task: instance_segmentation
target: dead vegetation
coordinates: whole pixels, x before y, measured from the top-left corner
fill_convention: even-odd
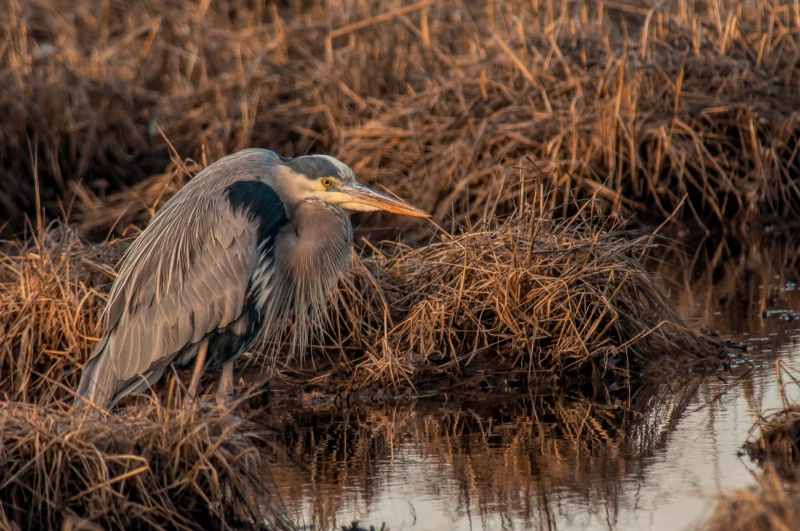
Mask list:
[[[745,448],[749,456],[762,466],[770,465],[781,479],[797,483],[800,479],[800,406],[790,399],[787,393],[787,388],[794,390],[800,388],[800,373],[794,368],[779,360],[775,361],[775,371],[783,402],[783,407],[776,411],[764,415],[757,425],[759,432],[758,437],[747,441]]]
[[[759,478],[757,488],[746,491],[741,491],[722,497],[714,514],[704,528],[707,531],[770,531],[778,529],[800,529],[800,495],[795,486],[788,486],[782,482],[777,473],[768,465],[763,476]]]
[[[0,271],[0,430],[0,527],[195,527],[205,517],[224,527],[254,527],[266,513],[277,528],[285,524],[274,501],[252,498],[271,484],[255,478],[257,428],[216,410],[202,414],[146,401],[144,409],[124,409],[100,422],[66,411],[82,365],[99,334],[97,323],[125,241],[89,245],[85,237],[126,233],[143,225],[195,168],[245,146],[265,146],[287,155],[327,151],[351,165],[364,182],[382,184],[435,215],[436,236],[423,224],[397,226],[373,237],[402,231],[405,244],[364,245],[339,298],[332,324],[305,360],[250,359],[279,382],[311,396],[382,399],[467,388],[477,394],[528,388],[578,387],[606,405],[644,374],[716,366],[729,358],[724,344],[684,327],[669,301],[640,263],[653,239],[631,232],[610,213],[626,212],[663,220],[683,204],[682,218],[706,224],[778,219],[799,210],[798,175],[797,6],[771,2],[664,2],[651,9],[618,2],[478,2],[423,0],[412,5],[389,2],[222,3],[78,1],[68,13],[51,0],[11,1],[0,14],[0,114],[0,230],[19,231],[40,197],[49,217],[67,217],[78,233],[57,224],[20,243],[3,243]],[[563,431],[539,442],[555,456],[565,435],[579,449],[615,441],[613,418],[599,415],[586,433],[584,409],[570,403],[555,411]],[[443,445],[466,480],[483,472]],[[452,432],[430,428],[431,445],[448,440]],[[198,164],[170,163],[170,147]],[[541,196],[542,173],[551,177],[553,192]],[[487,457],[486,470],[499,464]]]
[[[0,527],[11,529],[105,528],[128,529],[196,529],[210,526],[217,529],[262,528],[278,529],[290,527],[256,447],[264,432],[230,413],[215,408],[191,409],[165,396],[162,404],[144,400],[114,415],[70,408],[82,364],[96,340],[97,325],[114,272],[113,267],[128,243],[121,240],[105,244],[82,244],[73,231],[57,224],[26,244],[7,245],[0,257],[0,394],[4,403],[0,411]]]
[[[755,488],[722,496],[714,515],[704,529],[711,530],[763,531],[777,529],[800,529],[800,447],[800,407],[788,398],[787,387],[796,390],[800,385],[797,370],[776,359],[775,371],[783,402],[782,409],[764,415],[753,429],[758,428],[759,434],[746,442],[744,448],[748,456],[762,467],[763,471]]]
[[[57,224],[40,234],[38,238],[27,243],[7,244],[5,252],[0,253],[0,395],[5,401],[46,404],[69,399],[77,385],[80,367],[96,341],[97,325],[104,306],[105,296],[115,275],[114,266],[129,242],[119,240],[102,244],[83,244],[72,230]]]
[[[289,529],[271,482],[263,480],[264,469],[255,443],[265,435],[256,426],[217,408],[194,409],[166,407],[148,401],[117,415],[86,409],[79,412],[57,404],[45,407],[6,402],[0,413],[0,522],[14,522],[17,529],[112,529],[204,529]]]
[[[7,41],[0,51],[0,110],[3,116],[0,167],[5,186],[0,194],[1,217],[18,229],[22,212],[33,212],[35,168],[51,215],[59,212],[58,201],[75,213],[96,208],[92,199],[165,171],[169,158],[165,137],[182,156],[214,159],[247,146],[267,146],[289,156],[311,151],[332,153],[351,165],[365,182],[383,184],[433,214],[448,230],[477,220],[501,184],[495,178],[506,167],[530,156],[545,172],[563,166],[562,188],[581,187],[588,195],[598,192],[647,217],[665,218],[688,196],[684,216],[707,224],[776,219],[798,212],[798,128],[797,5],[776,0],[737,2],[692,0],[654,4],[576,0],[561,2],[426,0],[415,3],[352,0],[345,3],[197,3],[138,0],[134,3],[78,1],[68,13],[51,0],[12,1],[0,17]],[[87,214],[80,218],[104,235],[113,223],[99,224]]]
[[[499,221],[489,221],[456,235],[444,235],[441,242],[416,249],[396,244],[373,250],[372,256],[361,260],[344,290],[336,330],[325,353],[337,372],[348,365],[353,375],[349,388],[367,386],[393,392],[459,384],[474,377],[470,386],[492,388],[521,381],[541,386],[586,380],[601,385],[625,386],[643,373],[670,369],[669,357],[684,366],[714,364],[725,358],[725,346],[686,328],[659,286],[637,260],[652,243],[651,237],[623,232],[620,223],[595,211],[590,200],[572,218],[554,219],[541,208],[527,207]],[[324,374],[318,362],[314,372]],[[352,352],[361,353],[354,361]]]
[[[750,489],[725,494],[721,496],[715,512],[704,528],[708,531],[770,531],[774,529],[800,529],[800,497],[798,467],[800,463],[800,409],[795,405],[778,412],[763,425],[759,438],[744,445],[751,458],[761,465],[763,472],[757,479],[757,485]]]
[[[768,462],[772,464],[779,475],[782,479],[797,482],[800,478],[800,406],[793,404],[777,412],[772,416],[765,420],[765,424],[761,426],[760,435],[756,440],[748,442],[746,446],[747,452],[752,458],[762,465]]]

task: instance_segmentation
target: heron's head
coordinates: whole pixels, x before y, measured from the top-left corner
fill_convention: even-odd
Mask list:
[[[282,159],[281,164],[285,167],[283,191],[298,201],[314,197],[348,210],[361,211],[372,211],[383,210],[404,215],[420,217],[430,217],[427,213],[404,201],[373,189],[356,181],[352,169],[337,159],[326,155],[310,155],[289,159]]]

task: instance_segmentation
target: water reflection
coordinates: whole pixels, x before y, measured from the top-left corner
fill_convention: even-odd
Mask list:
[[[290,510],[300,520],[319,529],[332,529],[358,519],[378,527],[385,521],[392,530],[415,529],[672,529],[698,526],[713,509],[717,494],[753,484],[750,466],[736,455],[759,413],[781,403],[769,360],[779,358],[800,363],[800,322],[793,317],[800,309],[797,246],[777,238],[739,251],[726,244],[703,248],[692,255],[667,250],[652,265],[672,291],[672,300],[686,318],[697,318],[724,337],[746,344],[755,363],[732,372],[646,383],[636,389],[588,396],[575,391],[540,396],[532,392],[480,401],[446,395],[413,403],[306,410],[266,408],[262,421],[274,430],[267,453],[274,462],[273,472]]]
[[[398,505],[394,519],[388,522],[392,528],[455,528],[470,522],[490,527],[553,528],[557,521],[577,517],[563,507],[577,503],[594,511],[610,512],[606,517],[616,520],[616,512],[626,510],[627,499],[620,496],[620,486],[627,477],[644,474],[649,460],[666,445],[669,433],[698,391],[699,376],[691,380],[643,387],[627,399],[604,403],[583,397],[561,395],[504,397],[478,402],[456,399],[446,403],[431,401],[369,407],[271,413],[265,420],[276,433],[270,453],[276,462],[272,472],[282,486],[290,510],[321,529],[331,529],[354,518],[370,518],[379,505]]]
[[[800,275],[800,240],[796,234],[776,234],[755,238],[747,244],[728,239],[717,241],[706,240],[690,243],[683,247],[666,245],[656,250],[648,264],[649,268],[660,275],[673,303],[685,319],[695,319],[730,339],[751,338],[768,342],[787,328],[785,322],[794,319],[800,306],[800,292],[796,289]]]

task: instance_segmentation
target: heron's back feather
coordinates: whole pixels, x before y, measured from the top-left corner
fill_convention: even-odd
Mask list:
[[[249,282],[257,262],[258,222],[245,210],[232,208],[226,189],[235,183],[255,179],[279,158],[274,153],[264,150],[245,150],[218,161],[198,174],[166,204],[128,250],[117,278],[111,290],[105,314],[103,335],[85,367],[78,390],[79,394],[102,406],[110,406],[131,390],[154,383],[177,356],[215,330],[226,327],[240,316]],[[266,214],[281,223],[286,223],[286,213],[276,200],[274,210]]]
[[[292,318],[294,351],[302,350],[312,328],[320,323],[329,296],[351,258],[352,230],[348,216],[340,207],[292,189],[293,177],[287,165],[308,166],[307,171],[334,171],[339,167],[329,162],[295,162],[265,150],[245,150],[221,159],[201,172],[167,202],[127,252],[108,299],[102,337],[83,371],[78,394],[106,408],[127,394],[154,384],[172,362],[187,363],[194,358],[199,342],[209,340],[206,366],[219,366],[248,349],[259,338],[267,343],[278,338]]]

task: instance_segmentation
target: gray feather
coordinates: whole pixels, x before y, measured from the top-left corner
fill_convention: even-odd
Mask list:
[[[118,276],[112,288],[104,317],[103,335],[85,367],[78,390],[78,394],[100,405],[109,406],[119,399],[131,379],[150,371],[148,382],[153,384],[181,351],[210,332],[237,318],[256,259],[256,226],[246,215],[232,211],[222,192],[230,184],[239,180],[254,179],[279,160],[274,153],[264,150],[245,150],[221,160],[197,175],[167,203],[127,251]],[[193,310],[195,317],[193,322],[185,317]]]
[[[340,184],[355,183],[351,168],[328,156],[308,156],[288,160],[266,150],[250,149],[225,157],[202,171],[166,203],[125,254],[117,278],[111,290],[103,320],[103,335],[85,366],[77,394],[107,408],[130,392],[140,391],[155,383],[171,363],[187,364],[195,358],[200,342],[209,341],[208,367],[226,363],[256,342],[275,343],[291,322],[294,326],[291,345],[294,352],[303,351],[312,331],[327,316],[326,304],[352,254],[352,227],[344,209],[317,197],[331,185],[317,182],[318,177],[335,177]],[[339,191],[339,204],[351,205],[349,198]]]

